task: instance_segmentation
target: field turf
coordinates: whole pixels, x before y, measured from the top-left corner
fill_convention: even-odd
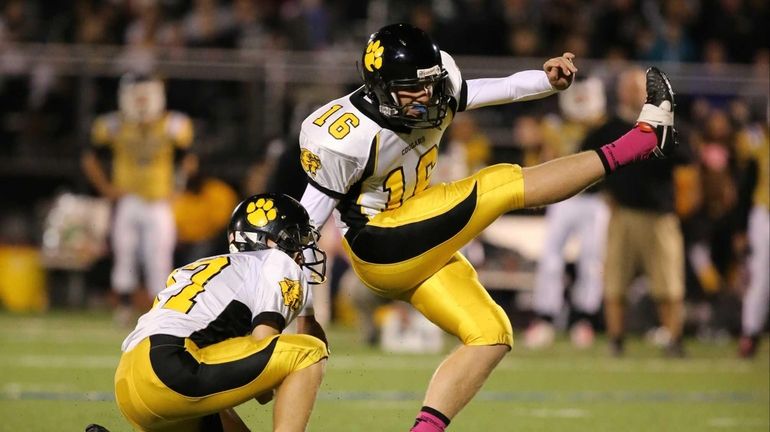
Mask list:
[[[625,359],[608,358],[602,339],[589,351],[576,351],[563,339],[550,349],[532,353],[518,346],[506,357],[474,401],[453,421],[448,431],[624,431],[770,431],[769,340],[763,340],[758,358],[748,361],[735,358],[735,343],[716,345],[688,340],[688,359],[665,359],[643,341],[630,339]],[[114,328],[108,314],[101,312],[56,312],[43,315],[16,315],[0,312],[0,431],[81,431],[90,422],[99,422],[114,432],[129,430],[112,400],[112,376],[119,357],[119,346],[126,332]],[[308,431],[353,432],[407,431],[421,403],[423,391],[442,355],[384,355],[374,349],[358,346],[354,329],[332,327],[329,331],[332,355]],[[237,410],[254,431],[270,431],[272,405],[261,406],[254,402],[241,405]]]

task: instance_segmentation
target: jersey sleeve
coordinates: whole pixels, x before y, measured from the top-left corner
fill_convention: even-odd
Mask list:
[[[314,316],[313,295],[312,290],[306,285],[307,299],[303,307],[300,311],[298,315],[299,317],[306,316]]]
[[[343,197],[348,191],[362,176],[366,161],[341,152],[332,147],[335,143],[327,143],[327,137],[310,134],[303,129],[300,135],[300,145],[301,149],[300,158],[301,166],[307,175],[309,183],[326,194],[338,199]]]
[[[507,103],[541,99],[557,92],[551,85],[544,71],[530,70],[516,73],[505,78],[490,78],[467,80],[467,100],[465,108],[470,109]]]
[[[256,298],[256,303],[252,309],[252,328],[262,324],[268,324],[275,325],[281,332],[301,311],[306,313],[309,294],[306,280],[299,266],[286,254],[275,249],[270,253],[259,270],[258,291]]]
[[[119,125],[119,118],[116,113],[111,113],[99,116],[93,121],[91,129],[91,145],[96,148],[105,148],[110,146],[117,132]]]
[[[184,150],[189,149],[193,141],[194,135],[193,123],[188,115],[178,112],[169,112],[166,126],[168,134],[172,139],[176,148]]]
[[[309,184],[306,188],[304,193],[301,198],[300,202],[307,211],[314,226],[319,229],[323,227],[339,201],[317,189],[314,185]]]

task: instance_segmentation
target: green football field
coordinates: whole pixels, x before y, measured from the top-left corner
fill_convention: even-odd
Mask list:
[[[473,402],[453,421],[449,431],[769,431],[770,427],[769,342],[764,339],[759,357],[750,361],[736,359],[734,344],[715,346],[688,341],[689,359],[662,359],[656,350],[640,340],[631,339],[624,359],[609,359],[602,340],[590,351],[576,351],[564,340],[549,350],[530,352],[518,347],[505,359]],[[112,431],[129,431],[112,400],[112,377],[125,331],[114,328],[107,313],[58,312],[44,315],[13,315],[0,312],[0,431],[80,431],[90,422],[102,423]],[[332,353],[325,378],[308,430],[344,432],[407,431],[421,403],[423,391],[442,355],[381,355],[377,350],[357,346],[355,329],[333,328],[329,332]],[[271,405],[261,406],[254,401],[236,409],[254,431],[270,431]]]

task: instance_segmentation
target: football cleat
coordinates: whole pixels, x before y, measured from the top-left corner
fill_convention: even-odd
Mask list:
[[[97,424],[90,424],[85,428],[85,432],[109,432],[109,430],[102,426]]]
[[[646,85],[647,99],[636,122],[642,130],[653,130],[657,137],[657,144],[652,153],[656,158],[664,158],[671,155],[677,145],[677,133],[674,127],[674,110],[675,106],[674,93],[667,75],[655,67],[649,67],[646,72]]]

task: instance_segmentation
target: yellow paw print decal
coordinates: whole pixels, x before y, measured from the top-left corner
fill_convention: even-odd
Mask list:
[[[303,148],[301,151],[300,160],[301,158],[301,164],[304,170],[311,175],[315,176],[317,170],[321,168],[321,162],[319,157],[308,150]]]
[[[379,40],[376,40],[369,43],[367,47],[364,59],[364,65],[368,71],[372,72],[376,69],[380,69],[383,61],[382,56],[385,48],[381,46]]]
[[[247,211],[247,220],[253,225],[257,227],[263,227],[273,220],[277,218],[277,211],[274,206],[274,201],[271,199],[260,198],[255,202],[250,202],[247,206],[246,213]]]

